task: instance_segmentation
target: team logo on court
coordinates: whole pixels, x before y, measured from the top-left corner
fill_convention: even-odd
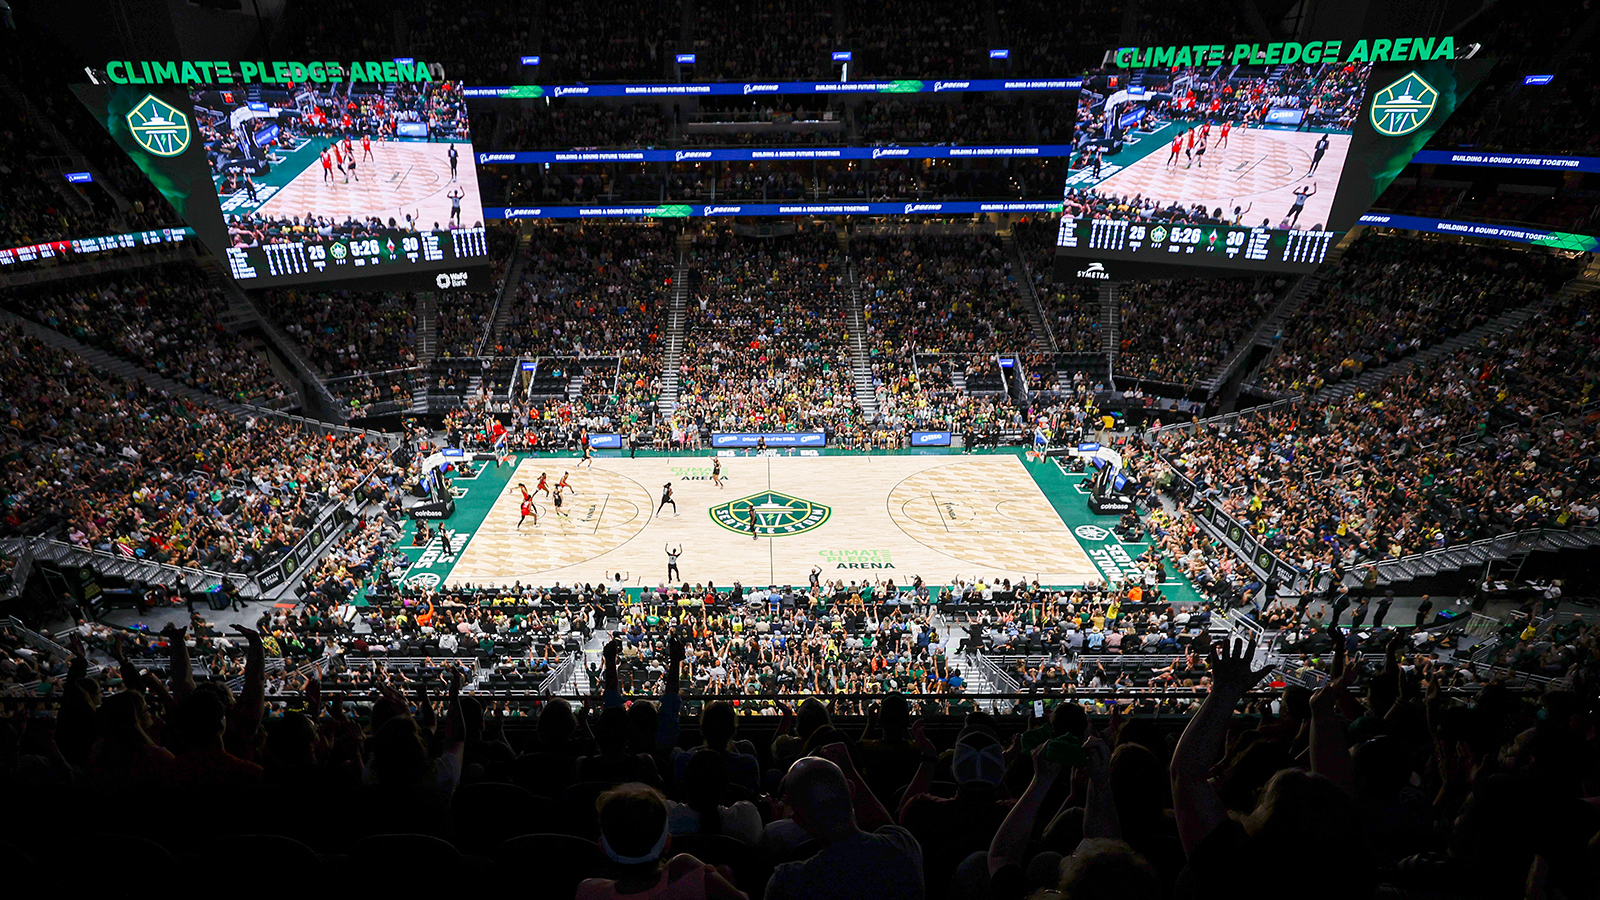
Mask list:
[[[1080,538],[1091,541],[1103,541],[1109,536],[1110,532],[1100,526],[1094,525],[1080,525],[1074,529],[1074,533]]]
[[[1378,91],[1374,98],[1370,113],[1370,119],[1374,129],[1384,136],[1399,137],[1415,131],[1427,121],[1436,104],[1438,97],[1438,91],[1414,71]]]
[[[165,157],[178,156],[186,150],[190,141],[189,116],[153,95],[148,95],[127,114],[126,119],[131,132],[138,144],[153,155]]]
[[[748,535],[751,530],[751,515],[755,517],[755,531],[758,536],[787,536],[811,531],[825,523],[831,516],[831,507],[777,492],[766,491],[712,507],[709,512],[714,522],[729,530]]]
[[[434,589],[438,587],[442,579],[439,574],[430,572],[423,572],[409,577],[406,581],[408,585],[424,589]]]

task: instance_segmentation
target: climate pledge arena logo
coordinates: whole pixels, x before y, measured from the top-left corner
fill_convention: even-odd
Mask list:
[[[1438,91],[1414,71],[1376,92],[1370,112],[1370,120],[1376,131],[1385,136],[1398,137],[1414,132],[1427,121],[1437,102]]]
[[[831,516],[831,507],[777,492],[766,491],[712,507],[709,512],[716,523],[729,530],[748,535],[751,531],[751,519],[754,515],[756,535],[769,537],[793,535],[814,530],[824,524]]]
[[[140,146],[153,155],[165,157],[178,156],[186,150],[190,141],[189,116],[153,95],[147,95],[125,116],[131,133]]]

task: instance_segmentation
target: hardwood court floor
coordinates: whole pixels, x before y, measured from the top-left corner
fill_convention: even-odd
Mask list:
[[[1037,579],[1046,584],[1080,584],[1100,574],[1017,456],[937,456],[739,457],[723,459],[724,488],[710,483],[711,460],[705,457],[599,458],[590,469],[572,470],[575,459],[524,459],[454,562],[446,584],[535,584],[600,582],[621,571],[630,586],[654,585],[666,579],[665,545],[682,546],[680,578],[691,582],[805,584],[813,565],[823,568],[823,577],[856,580],[890,578],[905,584],[916,574],[936,585],[959,575]],[[518,527],[521,482],[532,488],[543,471],[556,483],[565,470],[577,492],[566,497],[567,520],[557,518],[547,495],[538,496],[539,524]],[[655,515],[664,482],[672,481],[679,512]],[[748,537],[743,498],[754,498],[761,536]],[[738,500],[730,511],[716,508]]]
[[[1204,203],[1208,209],[1254,206],[1244,217],[1244,224],[1259,225],[1264,218],[1275,228],[1293,206],[1293,190],[1316,183],[1317,193],[1309,199],[1297,223],[1304,229],[1327,222],[1351,137],[1341,134],[1329,134],[1330,144],[1315,173],[1306,178],[1320,133],[1242,128],[1232,129],[1226,148],[1216,149],[1220,131],[1213,128],[1204,167],[1183,167],[1187,159],[1180,153],[1176,166],[1165,165],[1170,155],[1170,140],[1149,142],[1156,149],[1093,187],[1096,193],[1121,196],[1139,194],[1185,205]]]
[[[458,187],[463,190],[461,223],[468,227],[482,223],[482,208],[471,144],[457,142],[458,162],[457,181],[451,182],[448,158],[448,144],[415,142],[372,142],[373,160],[362,161],[360,141],[354,141],[358,178],[348,182],[335,167],[332,184],[325,182],[319,157],[309,156],[310,164],[257,209],[260,214],[275,216],[302,216],[308,213],[339,218],[377,216],[387,222],[391,217],[403,226],[406,214],[417,215],[423,229],[448,227],[451,204],[448,193]]]

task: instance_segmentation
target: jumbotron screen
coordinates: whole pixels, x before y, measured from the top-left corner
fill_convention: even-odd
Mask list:
[[[1057,277],[1104,281],[1171,273],[1174,267],[1306,273],[1320,265],[1419,145],[1438,127],[1471,85],[1453,60],[1409,65],[1361,63],[1187,67],[1104,75],[1086,80],[1079,101],[1072,172],[1066,180],[1058,247]]]
[[[227,259],[231,275],[242,288],[264,288],[351,278],[380,279],[396,286],[473,288],[486,277],[489,258],[467,106],[459,83],[446,81],[390,82],[350,82],[156,87],[120,84],[80,85],[78,94],[208,245]]]

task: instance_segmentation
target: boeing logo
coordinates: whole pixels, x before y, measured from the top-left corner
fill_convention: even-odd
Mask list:
[[[506,218],[523,217],[536,217],[540,215],[542,211],[540,208],[511,208],[506,211]]]
[[[558,97],[577,94],[585,94],[589,93],[590,88],[586,87],[559,86],[555,88],[555,96]]]
[[[747,84],[743,84],[743,94],[747,95],[752,93],[765,92],[775,92],[779,89],[779,84]]]
[[[741,206],[712,206],[705,209],[704,215],[708,216],[724,214],[736,214],[741,210]]]
[[[890,148],[886,149],[874,148],[872,151],[872,159],[877,159],[883,157],[902,157],[909,156],[909,148]]]
[[[903,214],[909,214],[921,212],[938,212],[942,210],[944,204],[936,203],[930,204],[904,204]]]
[[[1099,262],[1091,262],[1085,269],[1077,271],[1077,278],[1109,280],[1110,277],[1103,264]]]
[[[970,82],[962,81],[958,82],[954,81],[936,81],[934,88],[935,92],[939,92],[947,89],[952,90],[966,89],[970,87]]]
[[[711,159],[712,155],[711,151],[675,151],[675,161],[708,159]]]
[[[514,160],[514,154],[506,153],[485,153],[480,155],[480,163],[507,162]]]

